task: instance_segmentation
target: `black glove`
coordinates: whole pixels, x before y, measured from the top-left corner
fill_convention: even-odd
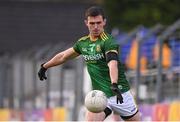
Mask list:
[[[39,79],[42,81],[47,79],[47,77],[45,73],[47,70],[47,69],[42,66],[46,63],[42,63],[44,64],[41,64],[41,67],[38,73]]]
[[[118,87],[117,83],[112,83],[111,87],[110,87],[114,94],[116,94],[117,98],[117,105],[119,100],[120,104],[124,103],[123,102],[123,97],[122,97],[120,89]]]

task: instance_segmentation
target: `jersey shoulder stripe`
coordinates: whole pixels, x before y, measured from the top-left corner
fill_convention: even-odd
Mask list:
[[[89,39],[89,35],[87,35],[82,37],[77,41],[82,41],[87,39],[88,37]]]
[[[102,32],[100,36],[103,41],[105,41],[109,39],[108,35],[104,32]]]

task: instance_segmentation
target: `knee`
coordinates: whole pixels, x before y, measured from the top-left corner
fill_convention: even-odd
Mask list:
[[[103,121],[105,118],[105,113],[103,112],[97,113],[93,113],[88,111],[86,115],[86,121]]]

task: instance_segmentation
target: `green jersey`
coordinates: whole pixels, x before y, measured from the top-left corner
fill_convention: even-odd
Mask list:
[[[110,90],[111,82],[109,71],[109,68],[107,64],[105,54],[110,51],[117,51],[118,53],[118,48],[119,48],[118,44],[117,44],[112,36],[104,32],[103,32],[96,41],[91,41],[89,36],[85,36],[81,38],[75,43],[73,47],[76,52],[82,55],[86,63],[88,71],[89,74],[92,82],[92,88],[95,90],[100,90],[104,92],[107,96],[108,97],[114,96],[111,89]],[[124,73],[124,69],[123,65],[119,62],[118,63],[118,86],[121,91],[121,92],[125,92],[129,90],[130,88],[128,81],[127,81]]]

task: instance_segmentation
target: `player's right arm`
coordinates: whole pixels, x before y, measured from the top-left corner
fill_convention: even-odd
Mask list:
[[[48,68],[63,64],[65,62],[70,59],[72,59],[80,55],[80,54],[75,51],[73,47],[72,47],[68,49],[55,55],[54,57],[47,62],[42,64],[40,69],[38,73],[39,79],[42,80],[47,79],[45,72],[46,72]]]
[[[72,47],[64,51],[59,53],[56,55],[54,57],[44,64],[43,63],[43,67],[47,69],[54,66],[60,65],[67,61],[67,60],[72,59],[80,55],[78,54]]]

